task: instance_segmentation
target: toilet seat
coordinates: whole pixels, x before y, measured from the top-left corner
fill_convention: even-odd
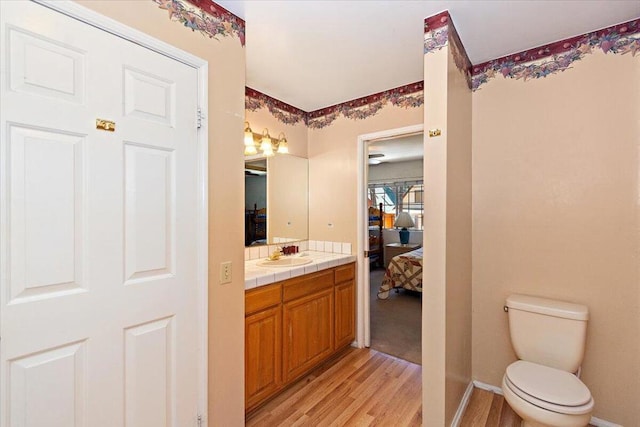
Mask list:
[[[507,368],[504,379],[506,384],[512,392],[522,399],[540,408],[561,414],[580,415],[588,413],[592,411],[594,404],[590,391],[577,377],[568,372],[530,362],[520,360],[512,364]]]

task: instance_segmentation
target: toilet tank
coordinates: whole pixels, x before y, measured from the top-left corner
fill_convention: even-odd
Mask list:
[[[585,348],[588,316],[588,308],[583,305],[526,295],[511,295],[507,299],[509,326],[512,345],[519,359],[528,361],[574,373],[578,370],[582,362]]]

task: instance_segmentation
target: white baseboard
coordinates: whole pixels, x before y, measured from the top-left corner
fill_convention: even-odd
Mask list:
[[[502,389],[499,387],[494,386],[489,384],[474,380],[473,385],[477,388],[493,392],[494,393],[501,395],[503,395]]]
[[[452,421],[451,427],[458,427],[461,421],[465,411],[470,399],[474,386],[474,382],[470,382],[467,387],[456,412]]]
[[[590,424],[597,427],[622,427],[621,425],[611,422],[594,417],[592,417],[590,421]]]
[[[490,391],[497,394],[503,395],[502,388],[498,387],[475,380],[473,382],[473,386],[485,390]],[[590,424],[596,427],[622,427],[621,425],[611,422],[594,417],[591,417]]]

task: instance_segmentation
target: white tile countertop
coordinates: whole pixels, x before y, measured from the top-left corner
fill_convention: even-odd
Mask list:
[[[356,256],[335,253],[311,251],[305,251],[298,254],[286,256],[297,257],[303,257],[312,259],[312,262],[304,265],[292,267],[267,267],[259,266],[256,264],[264,259],[257,259],[245,261],[245,289],[251,289],[295,277],[350,263],[356,261]]]

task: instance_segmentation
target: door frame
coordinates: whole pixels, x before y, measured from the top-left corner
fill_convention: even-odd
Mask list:
[[[368,143],[377,139],[386,139],[425,131],[423,123],[409,126],[359,135],[357,139],[357,228],[357,263],[358,267],[357,276],[358,289],[357,294],[357,323],[356,342],[358,348],[370,347],[370,292],[368,256],[365,256],[365,251],[369,251],[368,242],[367,199],[368,169]]]
[[[198,414],[202,416],[203,426],[207,426],[207,418],[208,338],[208,202],[208,123],[207,119],[208,97],[208,62],[205,60],[98,13],[74,2],[66,0],[62,1],[32,0],[31,1],[129,41],[194,68],[197,72],[198,102],[200,125],[197,134],[197,181],[196,232],[197,236],[196,249],[196,273],[198,308],[197,319],[198,349]]]

